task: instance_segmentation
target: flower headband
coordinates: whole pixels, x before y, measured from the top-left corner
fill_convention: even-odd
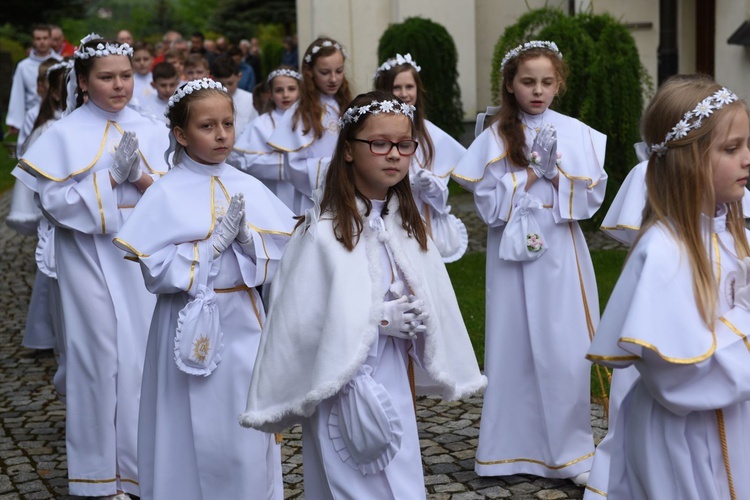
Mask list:
[[[524,52],[536,48],[542,48],[550,50],[560,59],[563,57],[555,42],[534,40],[535,41],[530,41],[516,47],[507,52],[501,62],[500,71],[502,72],[507,62],[508,62]]]
[[[406,55],[397,54],[395,58],[391,58],[385,61],[376,71],[373,78],[377,79],[381,72],[387,71],[399,65],[405,64],[409,64],[414,68],[416,72],[420,72],[421,69],[412,58],[411,54],[407,53]]]
[[[306,55],[304,59],[306,63],[310,64],[312,61],[312,55],[316,54],[321,48],[328,47],[333,47],[340,51],[345,59],[347,58],[347,52],[339,43],[330,41],[331,40],[324,40],[321,45],[313,45],[311,49],[311,54]]]
[[[302,80],[302,75],[297,71],[285,68],[281,68],[275,70],[270,73],[267,79],[267,83],[271,83],[274,78],[278,76],[286,76],[294,78],[298,80]]]
[[[191,94],[195,91],[199,91],[205,89],[218,89],[227,93],[227,89],[220,83],[208,78],[204,78],[197,80],[191,80],[176,90],[174,94],[169,98],[167,111],[173,107],[183,98],[187,95]]]
[[[664,156],[668,149],[667,142],[685,137],[691,130],[695,130],[701,127],[703,119],[708,117],[712,114],[714,110],[719,110],[724,106],[738,100],[738,96],[723,86],[722,88],[711,95],[705,98],[696,105],[694,109],[684,114],[682,119],[676,124],[666,136],[663,142],[649,147],[651,153],[656,153],[658,157]]]
[[[63,68],[67,71],[73,68],[74,64],[74,60],[65,61],[59,62],[49,67],[46,71],[47,78],[52,72]]]
[[[362,115],[369,113],[375,115],[382,113],[402,114],[413,120],[413,112],[417,109],[413,106],[393,99],[382,101],[374,101],[366,105],[359,107],[355,106],[347,109],[343,116],[339,120],[339,125],[342,129],[346,124],[352,123],[356,123]]]
[[[74,53],[74,58],[79,59],[88,59],[92,57],[102,57],[112,55],[118,55],[133,56],[133,49],[129,44],[125,43],[121,44],[117,43],[100,43],[94,48],[88,47],[84,47],[85,44],[93,40],[99,39],[102,37],[95,33],[91,33],[82,39],[80,44]]]

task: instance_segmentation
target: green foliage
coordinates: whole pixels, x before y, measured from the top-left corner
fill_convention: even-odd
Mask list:
[[[296,5],[294,0],[218,0],[218,4],[209,20],[212,28],[226,35],[231,41],[236,42],[244,38],[256,36],[257,24],[273,24],[282,25],[286,34],[292,34],[296,21]]]
[[[463,115],[458,77],[457,65],[458,57],[456,48],[452,38],[443,26],[430,20],[418,17],[412,17],[399,24],[393,24],[382,34],[378,48],[378,58],[381,62],[399,53],[403,54],[410,53],[421,67],[420,76],[428,92],[425,108],[426,116],[439,127],[457,139],[463,132]]]
[[[637,163],[633,144],[640,141],[639,120],[644,104],[644,96],[652,91],[652,83],[640,60],[634,39],[625,26],[608,14],[594,15],[591,11],[568,17],[558,9],[543,8],[531,11],[521,17],[517,23],[506,30],[495,46],[492,69],[492,98],[497,104],[501,82],[500,65],[506,51],[530,39],[552,40],[557,43],[570,70],[566,94],[556,100],[553,107],[560,112],[578,119],[607,135],[607,143],[605,168],[609,176],[605,201],[596,216],[581,225],[586,229],[594,230],[599,226],[613,198],[631,167]]]
[[[0,35],[0,52],[5,52],[9,53],[12,61],[12,65],[11,72],[19,61],[26,57],[26,52],[23,45],[15,40]]]
[[[268,75],[270,72],[281,64],[282,57],[284,49],[283,43],[276,39],[270,39],[261,45],[261,70],[263,76]],[[258,75],[258,82],[259,84],[261,75]]]

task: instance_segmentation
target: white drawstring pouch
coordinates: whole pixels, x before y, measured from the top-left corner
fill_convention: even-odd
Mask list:
[[[343,462],[365,475],[378,473],[386,467],[400,449],[403,430],[400,418],[391,398],[383,386],[375,381],[371,376],[372,368],[367,365],[360,367],[355,375],[342,389],[333,403],[328,420],[329,436],[333,443],[334,448]]]
[[[464,224],[462,221],[450,213],[450,206],[447,206],[445,213],[435,213],[431,220],[432,238],[444,262],[453,262],[461,258],[465,252],[468,246],[468,233]]]
[[[547,244],[533,211],[543,209],[543,202],[523,191],[518,197],[517,203],[504,229],[499,246],[499,256],[500,260],[517,261],[530,261],[535,260],[542,256],[547,250]]]
[[[199,284],[197,295],[179,311],[174,346],[174,359],[179,369],[185,373],[198,376],[209,376],[220,362],[223,349],[223,333],[221,329],[219,312],[216,300],[216,295],[212,288]]]

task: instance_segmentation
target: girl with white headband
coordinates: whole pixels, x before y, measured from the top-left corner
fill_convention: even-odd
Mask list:
[[[299,100],[287,111],[267,142],[272,148],[288,153],[285,158],[284,176],[304,197],[302,211],[312,206],[311,196],[314,190],[322,186],[326,170],[336,144],[339,131],[338,121],[344,108],[351,99],[351,93],[345,73],[346,51],[339,43],[329,37],[319,37],[309,45],[303,57],[301,71],[302,77]]]
[[[249,391],[247,411],[240,419],[243,425],[277,433],[297,423],[302,423],[305,498],[382,498],[425,499],[425,491],[412,387],[416,379],[416,391],[438,393],[447,399],[458,399],[480,390],[486,382],[479,370],[445,267],[415,205],[408,178],[409,158],[417,150],[412,119],[414,108],[382,91],[359,95],[344,110],[339,137],[319,204],[308,210],[287,247],[270,294],[271,305]]]
[[[485,372],[489,380],[484,399],[475,469],[481,476],[501,476],[521,473],[553,478],[572,478],[577,484],[585,484],[595,452],[590,420],[590,363],[584,359],[600,315],[593,265],[578,221],[591,217],[599,208],[604,196],[607,176],[603,168],[606,136],[579,121],[549,109],[557,94],[565,89],[566,66],[554,41],[530,41],[509,51],[502,61],[502,102],[490,126],[475,139],[453,173],[455,179],[473,192],[477,211],[488,226],[485,349]]]
[[[635,367],[639,376],[623,399],[611,429],[610,458],[606,496],[611,499],[652,498],[681,499],[737,499],[750,497],[750,481],[745,473],[750,467],[750,351],[747,336],[750,329],[750,252],[741,205],[750,170],[750,119],[746,104],[733,93],[707,77],[669,82],[670,92],[658,92],[643,115],[642,134],[650,149],[646,175],[647,201],[640,230],[601,321],[587,358],[615,368]]]
[[[236,421],[245,400],[266,312],[256,287],[269,283],[294,225],[293,214],[259,181],[225,163],[234,143],[234,103],[224,87],[211,79],[186,82],[170,99],[167,112],[174,155],[172,169],[144,195],[115,240],[115,244],[140,265],[148,289],[158,297],[149,335],[143,379],[138,438],[138,460],[142,500],[173,498],[199,500],[260,498],[283,499],[280,446],[272,434],[242,429]]]
[[[285,112],[297,102],[302,75],[291,67],[282,66],[270,73],[265,84],[270,95],[270,109],[254,120],[249,125],[237,139],[234,149],[227,162],[246,172],[260,180],[296,214],[301,214],[306,197],[287,180],[285,174],[285,152],[275,149],[268,145],[268,141],[275,131]]]
[[[74,56],[76,64],[69,75],[67,116],[54,124],[38,139],[20,161],[21,166],[36,177],[41,207],[56,226],[55,243],[58,282],[62,303],[67,361],[67,388],[66,447],[70,494],[76,496],[105,496],[126,498],[128,493],[139,494],[136,458],[138,403],[149,318],[153,310],[154,298],[145,288],[137,269],[127,263],[111,243],[143,193],[159,174],[160,159],[167,146],[167,135],[163,125],[144,117],[127,106],[133,93],[132,49],[129,45],[105,40],[93,34],[83,39]]]
[[[426,90],[419,75],[421,68],[412,58],[410,54],[403,55],[398,54],[393,58],[389,59],[382,64],[375,73],[375,89],[392,93],[407,103],[416,107],[414,119],[416,141],[420,142],[420,147],[410,163],[410,179],[417,206],[425,219],[428,231],[439,250],[445,262],[457,261],[464,253],[468,245],[468,234],[461,220],[450,214],[451,207],[447,205],[448,197],[448,184],[451,173],[466,150],[461,144],[426,118]]]

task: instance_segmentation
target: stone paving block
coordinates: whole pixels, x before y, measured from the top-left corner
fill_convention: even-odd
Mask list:
[[[535,494],[535,497],[541,500],[553,500],[566,499],[569,497],[565,493],[559,490],[544,490]]]
[[[425,485],[427,486],[450,483],[452,481],[450,477],[444,474],[437,474],[435,475],[429,475],[424,477]]]
[[[14,490],[14,488],[13,484],[8,476],[4,474],[0,474],[0,494],[9,492],[10,491]]]
[[[512,498],[512,494],[510,491],[499,486],[495,486],[483,489],[476,491],[489,499],[497,499]]]

